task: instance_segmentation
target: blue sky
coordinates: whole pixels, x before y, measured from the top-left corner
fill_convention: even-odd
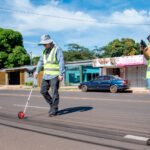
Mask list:
[[[49,34],[54,41],[64,50],[68,49],[65,45],[71,43],[76,43],[82,46],[84,46],[92,50],[96,46],[100,47],[104,46],[114,39],[131,38],[138,42],[142,39],[146,40],[146,38],[150,33],[150,5],[148,0],[83,0],[21,0],[0,0],[0,27],[7,28],[19,31],[23,36],[24,42],[24,46],[28,53],[32,52],[34,56],[38,56],[42,54],[43,47],[37,45],[40,40],[41,35],[45,34]],[[26,13],[16,12],[14,10],[20,11],[24,11]],[[6,10],[2,10],[3,7]],[[6,9],[12,9],[9,11]],[[61,18],[55,18],[57,17],[63,17]]]

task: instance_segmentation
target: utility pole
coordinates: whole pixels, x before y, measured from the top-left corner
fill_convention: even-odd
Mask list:
[[[32,65],[32,52],[30,52],[30,65]]]

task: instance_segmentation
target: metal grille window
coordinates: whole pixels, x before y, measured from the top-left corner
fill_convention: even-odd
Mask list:
[[[28,77],[33,77],[34,75],[33,71],[29,71],[28,73]]]

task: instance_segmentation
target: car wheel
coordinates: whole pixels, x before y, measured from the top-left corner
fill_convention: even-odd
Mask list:
[[[118,90],[116,85],[112,85],[110,88],[110,92],[112,93],[116,93]]]
[[[82,92],[87,92],[87,86],[85,85],[84,84],[81,88]]]

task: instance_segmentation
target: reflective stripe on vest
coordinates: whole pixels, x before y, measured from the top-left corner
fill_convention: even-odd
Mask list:
[[[147,79],[150,79],[150,60],[149,58],[148,63],[146,76]]]
[[[59,69],[46,68],[45,67],[45,71],[59,71]]]
[[[46,58],[46,50],[44,50],[43,55],[44,69],[44,75],[59,75],[59,67],[58,62],[56,58],[56,54],[57,48],[58,47],[54,46],[51,51],[47,59]]]

